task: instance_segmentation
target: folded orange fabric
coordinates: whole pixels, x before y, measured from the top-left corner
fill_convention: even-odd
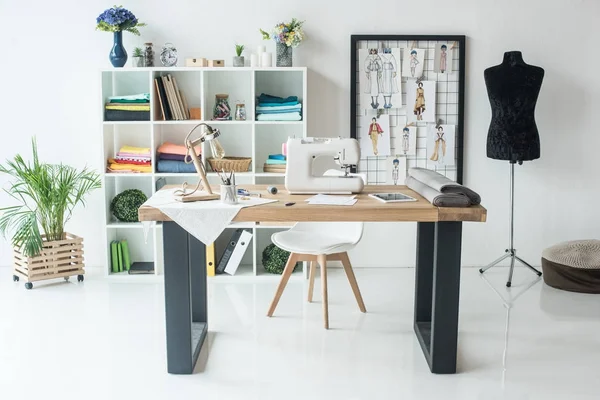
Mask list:
[[[124,172],[126,171],[137,172],[152,173],[152,165],[148,165],[122,164],[118,163],[113,159],[108,159],[108,166],[109,170],[114,171]]]
[[[159,146],[157,150],[158,153],[162,153],[180,155],[185,156],[187,153],[187,148],[183,145],[177,145],[169,142],[165,142]],[[197,156],[201,154],[201,146],[196,146],[195,148]]]

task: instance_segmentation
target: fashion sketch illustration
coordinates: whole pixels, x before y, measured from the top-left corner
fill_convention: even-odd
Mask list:
[[[452,73],[452,47],[448,47],[448,44],[442,43],[437,46],[436,48],[434,60],[434,72],[443,74]]]
[[[440,164],[444,164],[444,158],[446,155],[446,140],[444,137],[444,130],[442,125],[438,126],[435,134],[434,143],[435,143],[433,152],[430,158],[431,161],[437,162]]]
[[[400,48],[386,48],[382,49],[360,49],[359,53],[360,83],[362,88],[361,93],[361,109],[385,109],[402,106],[400,70],[401,72],[400,57]]]
[[[448,166],[454,164],[455,130],[455,125],[439,125],[431,124],[429,127],[427,148],[428,158],[428,164],[434,167]]]
[[[361,131],[360,136],[360,140],[361,154],[365,156],[389,156],[391,151],[390,126],[390,118],[388,114],[382,114],[378,116],[374,114],[369,114],[362,117],[360,127]]]
[[[402,75],[406,77],[416,79],[422,77],[424,68],[425,56],[425,49],[405,49],[404,55],[403,68]]]
[[[436,101],[436,87],[437,83],[434,81],[422,81],[409,79],[406,83],[407,120],[408,124],[415,122],[430,122],[435,123]]]
[[[406,155],[407,155],[410,149],[410,130],[407,126],[403,128],[402,139],[402,150],[405,156]]]
[[[402,185],[406,177],[407,165],[405,157],[391,156],[386,159],[386,175],[385,184],[390,185]]]
[[[416,92],[416,98],[414,106],[414,115],[416,115],[416,121],[422,121],[423,117],[422,114],[426,111],[425,91],[423,87],[423,83],[418,81]]]

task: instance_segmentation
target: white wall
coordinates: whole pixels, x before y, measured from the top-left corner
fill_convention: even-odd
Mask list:
[[[466,86],[465,183],[481,193],[489,214],[487,224],[464,224],[464,265],[481,265],[497,257],[506,246],[508,231],[508,163],[485,158],[485,146],[490,113],[482,70],[501,61],[504,50],[522,50],[526,62],[543,67],[547,71],[537,108],[537,118],[542,144],[542,159],[517,167],[516,241],[521,256],[538,265],[541,249],[561,240],[598,237],[600,185],[597,175],[600,140],[600,123],[595,116],[600,107],[599,2],[592,0],[445,0],[410,2],[393,0],[328,2],[313,0],[294,1],[234,0],[223,2],[129,0],[124,5],[149,25],[140,39],[126,32],[124,40],[128,50],[149,40],[157,45],[169,41],[178,47],[181,59],[191,55],[231,60],[236,42],[245,44],[251,49],[262,42],[258,30],[294,16],[304,20],[309,40],[295,51],[295,64],[309,66],[309,132],[315,136],[349,135],[349,68],[350,34],[467,34]],[[4,46],[0,115],[2,138],[0,161],[17,153],[28,154],[30,136],[37,135],[42,157],[50,161],[64,161],[79,167],[86,164],[102,169],[98,133],[98,68],[107,67],[112,34],[94,31],[95,17],[114,2],[93,0],[21,1],[17,2],[0,1],[0,33]],[[367,235],[353,256],[355,266],[414,264],[414,224],[380,224],[368,226]],[[85,237],[87,265],[102,265],[102,196],[98,191],[90,200],[87,210],[79,210],[68,229]],[[10,265],[9,247],[5,241],[0,242],[0,265]],[[7,196],[0,193],[0,204],[7,204]]]

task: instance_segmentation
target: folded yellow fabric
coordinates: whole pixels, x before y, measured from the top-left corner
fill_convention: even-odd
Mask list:
[[[108,110],[113,110],[134,111],[150,111],[150,106],[148,105],[131,105],[133,106],[125,105],[107,105],[105,108]]]
[[[114,159],[109,159],[108,162],[109,164],[108,169],[115,171],[128,171],[137,172],[152,173],[152,165],[144,165],[126,164],[116,163]]]
[[[129,146],[125,145],[127,146],[122,146],[119,151],[119,152],[123,153],[140,154],[150,154],[150,148],[143,148],[139,147]]]

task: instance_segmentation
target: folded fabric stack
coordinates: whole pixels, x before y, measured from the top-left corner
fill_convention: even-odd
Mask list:
[[[152,172],[150,148],[144,148],[129,146],[122,146],[115,157],[108,160],[108,172],[125,173],[130,173],[135,172],[148,173]]]
[[[298,121],[302,120],[302,105],[298,100],[297,96],[292,96],[285,98],[270,95],[262,93],[257,99],[256,118],[259,121]]]
[[[411,168],[408,173],[405,183],[408,187],[418,193],[429,201],[434,205],[440,207],[467,207],[480,204],[481,200],[480,195],[468,188],[455,182],[440,174],[434,171],[423,168]]]
[[[286,171],[287,163],[286,156],[282,154],[275,154],[273,155],[269,155],[263,167],[263,172],[272,173],[280,173],[284,174]]]
[[[157,150],[158,155],[157,172],[164,173],[195,173],[196,170],[192,162],[191,157],[187,156],[188,163],[186,163],[187,148],[183,145],[177,145],[169,142],[165,142],[159,146]],[[196,145],[195,149],[198,156],[201,154],[201,147]]]
[[[108,102],[105,106],[105,121],[150,121],[150,93],[143,93],[129,96],[113,96],[108,98]]]

